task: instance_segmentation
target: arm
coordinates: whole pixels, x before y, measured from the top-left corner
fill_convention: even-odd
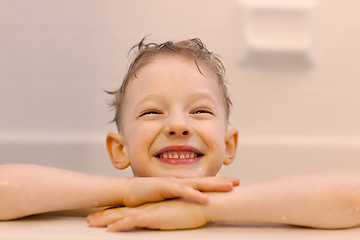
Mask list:
[[[228,193],[209,193],[210,199],[208,205],[200,205],[180,200],[163,202],[151,204],[146,204],[137,208],[122,208],[108,210],[91,215],[87,218],[91,226],[108,226],[109,230],[116,231],[138,227],[161,229],[176,229],[200,227],[210,221],[241,222],[258,222],[288,224],[327,229],[346,228],[360,225],[360,182],[353,178],[341,176],[313,176],[300,176],[284,178],[246,185],[240,187]]]
[[[360,225],[360,181],[353,178],[343,176],[313,175],[311,176],[305,176],[289,177],[252,184],[239,188],[228,194],[211,194],[211,199],[209,203],[205,208],[206,214],[211,221],[263,222],[274,223],[297,225],[325,229],[354,227]]]
[[[0,220],[5,220],[12,219],[34,214],[52,211],[68,210],[100,207],[113,205],[134,206],[147,202],[158,201],[168,198],[182,197],[191,199],[200,203],[206,203],[208,199],[206,195],[198,191],[231,191],[233,184],[237,185],[239,180],[233,179],[224,179],[218,180],[214,178],[185,179],[167,178],[127,178],[80,173],[71,171],[53,168],[34,165],[12,164],[10,165],[0,165]]]

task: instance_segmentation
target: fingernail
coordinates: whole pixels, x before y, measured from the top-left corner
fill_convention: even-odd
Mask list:
[[[209,197],[207,195],[203,195],[202,199],[198,202],[201,204],[207,204],[209,201]]]
[[[92,225],[96,225],[97,221],[97,219],[96,218],[93,218],[89,219],[89,224]]]
[[[113,231],[114,224],[109,224],[108,226],[107,224],[107,228],[109,231]]]

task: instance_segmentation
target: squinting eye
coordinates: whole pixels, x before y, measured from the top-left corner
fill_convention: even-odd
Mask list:
[[[140,114],[139,117],[141,117],[147,115],[155,114],[159,114],[160,113],[154,110],[149,110],[151,111],[146,111]]]
[[[203,109],[198,109],[200,110],[197,110],[193,113],[196,114],[209,114],[213,115],[213,113],[211,111]]]

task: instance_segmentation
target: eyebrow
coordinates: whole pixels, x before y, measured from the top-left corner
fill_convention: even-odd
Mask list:
[[[215,103],[216,103],[216,99],[210,94],[210,91],[199,91],[194,93],[189,97],[190,99],[203,98],[208,99]],[[161,95],[149,94],[144,97],[140,99],[136,106],[137,106],[147,101],[152,100],[159,100],[159,96],[161,99]]]
[[[149,101],[154,102],[158,102],[162,100],[158,98],[160,97],[158,96],[153,94],[149,94],[143,97],[137,102],[135,106],[135,110],[136,112],[142,109],[144,104],[145,104]]]
[[[137,104],[136,103],[136,107],[137,107],[143,103],[148,101],[151,100],[158,100],[159,97],[157,95],[151,94],[149,94],[139,100]]]
[[[209,91],[203,91],[195,93],[188,99],[203,99],[210,100],[211,103],[215,105],[213,107],[217,106],[216,105],[216,98],[214,98],[210,93],[209,95]]]

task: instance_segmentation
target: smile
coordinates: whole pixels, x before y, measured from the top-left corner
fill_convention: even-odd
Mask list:
[[[200,156],[200,154],[194,152],[188,151],[169,151],[162,153],[158,155],[159,158],[163,158],[168,159],[166,158],[175,159],[189,159],[196,158]]]
[[[173,147],[168,147],[162,150],[157,154],[155,156],[158,160],[164,163],[174,165],[183,165],[192,164],[197,162],[202,158],[203,154],[202,154],[194,148],[181,146],[177,146]]]

